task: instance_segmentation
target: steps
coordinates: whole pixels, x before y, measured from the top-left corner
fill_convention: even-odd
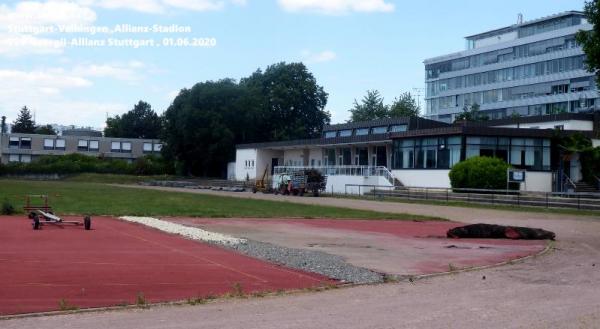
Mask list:
[[[580,193],[598,193],[600,192],[596,187],[592,185],[582,181],[582,182],[575,183],[575,192]]]

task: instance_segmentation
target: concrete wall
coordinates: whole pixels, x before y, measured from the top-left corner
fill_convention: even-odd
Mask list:
[[[257,178],[261,178],[263,174],[265,169],[268,165],[268,175],[271,175],[273,168],[271,168],[273,158],[277,158],[280,166],[282,165],[283,157],[283,151],[264,149],[257,149],[257,159],[256,166]]]
[[[561,125],[564,126],[564,130],[572,130],[593,131],[593,121],[575,120],[564,120],[562,121],[558,121],[531,123],[523,123],[518,125],[519,128],[533,128],[531,127],[542,129],[553,129],[557,126]],[[517,124],[509,124],[511,125],[506,125],[496,126],[498,127],[513,128],[517,128]]]
[[[323,161],[323,150],[320,148],[313,148],[309,150],[309,165],[313,166],[312,165],[313,161],[314,162],[314,166],[325,166],[325,164]]]
[[[257,171],[257,149],[237,149],[236,151],[235,180],[242,181],[248,179],[252,180],[256,179]],[[254,161],[254,166],[251,166],[247,161]]]
[[[293,150],[286,150],[284,153],[284,165],[289,166],[304,166],[305,160],[305,154],[304,149],[295,149]]]
[[[408,170],[392,170],[392,174],[405,186],[418,187],[445,188],[451,187],[449,177],[448,175],[450,170],[446,169],[447,170],[423,169],[422,170],[416,169],[410,169]]]
[[[552,192],[552,172],[526,172],[526,184],[521,184],[521,191],[546,192]]]

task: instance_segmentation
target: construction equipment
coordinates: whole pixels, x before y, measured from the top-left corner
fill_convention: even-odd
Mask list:
[[[91,230],[91,218],[89,215],[84,217],[83,221],[66,221],[54,214],[51,207],[48,202],[48,195],[26,195],[26,204],[23,209],[28,213],[28,218],[32,220],[32,227],[35,231],[41,229],[42,225],[77,225],[75,226],[83,225],[85,230]],[[44,204],[34,204],[32,200],[41,199]]]
[[[260,191],[264,193],[273,193],[273,189],[271,185],[268,178],[269,174],[269,165],[267,165],[264,171],[261,179],[257,179],[255,183],[255,185],[252,189],[252,193],[256,193]]]
[[[275,194],[292,195],[297,195],[302,196],[306,193],[312,193],[314,197],[319,196],[320,192],[325,190],[326,187],[327,177],[323,175],[318,171],[314,169],[306,169],[293,172],[290,174],[284,174],[280,175],[279,181],[275,190]]]

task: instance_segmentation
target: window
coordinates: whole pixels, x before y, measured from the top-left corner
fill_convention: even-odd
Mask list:
[[[9,142],[9,148],[14,149],[20,148],[19,147],[19,138],[17,137],[10,137]]]
[[[403,124],[401,125],[392,125],[390,129],[391,132],[402,132],[407,131],[407,125]]]
[[[131,153],[132,147],[131,142],[122,142],[121,144],[121,148],[122,152],[127,153]]]
[[[326,139],[327,138],[333,138],[337,136],[337,131],[326,131],[324,135]]]
[[[9,157],[9,162],[19,162],[20,160],[20,158],[18,154],[10,154]]]
[[[461,142],[462,138],[459,136],[453,136],[449,137],[435,137],[395,140],[393,146],[393,169],[408,169],[415,168],[438,169],[448,169],[460,161],[461,157]]]
[[[162,144],[158,143],[156,145],[155,143],[153,147],[154,151],[155,152],[160,152],[162,149]]]
[[[54,148],[54,139],[44,139],[44,149],[47,150],[53,150]]]
[[[369,128],[360,128],[355,130],[355,135],[358,136],[368,135],[369,133]]]
[[[558,125],[554,126],[555,129],[558,130],[564,130],[564,125]]]
[[[23,149],[31,149],[31,138],[27,137],[22,137],[20,142],[20,148]]]
[[[373,127],[371,131],[373,135],[374,134],[380,134],[387,133],[388,127],[386,126],[380,126],[378,127]]]
[[[64,150],[65,148],[65,140],[63,139],[56,139],[55,142],[55,149],[60,150]]]
[[[143,151],[144,153],[148,153],[152,152],[153,148],[153,147],[152,143],[145,142],[144,144],[143,142]]]
[[[111,152],[120,152],[121,150],[121,143],[119,142],[113,142],[115,141],[111,142]]]
[[[348,129],[349,130],[340,130],[339,133],[339,137],[347,137],[352,136],[352,130]]]
[[[25,163],[30,163],[31,161],[31,155],[25,154],[20,156],[20,162]]]
[[[86,140],[79,140],[78,143],[78,150],[81,151],[88,151],[88,141]]]
[[[90,140],[89,143],[89,150],[92,151],[98,151],[99,149],[99,141],[95,140]]]

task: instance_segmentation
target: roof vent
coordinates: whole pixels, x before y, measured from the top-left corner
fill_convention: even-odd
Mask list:
[[[523,24],[523,15],[522,13],[518,13],[517,24],[519,25]]]

